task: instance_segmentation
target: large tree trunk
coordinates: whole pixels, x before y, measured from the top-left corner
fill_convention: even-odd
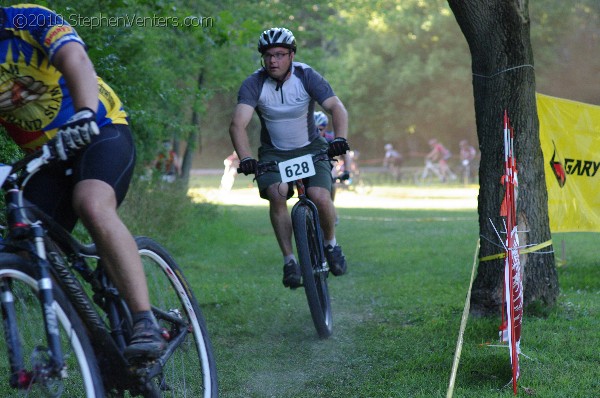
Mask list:
[[[500,183],[504,163],[503,134],[503,111],[507,111],[515,131],[515,153],[517,161],[518,182],[517,219],[521,246],[548,242],[551,238],[549,226],[543,155],[541,151],[535,93],[535,79],[532,50],[530,40],[530,24],[527,0],[449,0],[449,4],[468,43],[472,58],[473,85],[477,131],[481,153],[481,160],[479,176],[480,185],[478,205],[482,257],[503,252],[500,241],[506,239],[503,233],[499,239],[494,229],[505,231],[499,213],[504,191]],[[521,256],[523,271],[525,306],[537,301],[546,306],[554,306],[559,292],[557,275],[551,245],[543,251]],[[502,301],[503,259],[480,262],[471,297],[471,312],[475,315],[485,315],[498,314]]]

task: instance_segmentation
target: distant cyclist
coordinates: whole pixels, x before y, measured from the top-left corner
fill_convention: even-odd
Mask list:
[[[452,155],[450,151],[441,143],[436,139],[429,139],[430,152],[426,156],[426,160],[437,163],[439,167],[440,178],[444,183],[449,178],[454,180],[458,177],[454,174],[451,170],[448,164],[448,160],[450,159]]]
[[[332,176],[344,180],[349,179],[352,168],[353,151],[348,151],[346,155],[336,158],[337,163],[335,163],[332,172]],[[324,112],[318,111],[314,113],[315,123],[320,134],[320,135],[326,139],[328,143],[335,139],[335,135],[333,131],[327,129],[329,121],[327,116]],[[332,199],[333,195],[334,190],[332,190]]]
[[[387,143],[384,147],[385,153],[383,161],[383,166],[397,182],[401,177],[401,167],[403,159],[402,155],[395,149],[391,143]]]
[[[264,65],[244,81],[238,93],[238,103],[235,109],[229,130],[234,147],[240,159],[240,169],[246,175],[256,172],[257,164],[249,144],[247,128],[255,110],[261,122],[261,145],[258,151],[258,161],[285,161],[299,156],[327,151],[332,156],[343,155],[349,148],[346,141],[348,121],[346,109],[327,81],[308,65],[294,61],[297,49],[295,37],[291,31],[285,28],[271,28],[261,34],[258,41],[258,48]],[[266,173],[256,177],[261,197],[269,201],[271,221],[284,261],[283,286],[294,288],[301,285],[301,270],[293,253],[291,216],[288,211],[287,200],[292,194],[290,185],[281,182],[281,176],[277,173]],[[336,276],[346,273],[346,260],[341,247],[337,243],[335,232],[335,210],[330,194],[332,182],[330,162],[319,162],[315,164],[316,174],[309,178],[307,184],[307,195],[317,206],[324,235],[325,254],[331,271]],[[336,138],[329,143],[318,133],[313,114],[316,101],[332,116],[332,123]]]
[[[344,158],[338,157],[336,162],[334,162],[331,173],[332,175],[333,183],[331,189],[331,197],[332,201],[335,201],[336,190],[336,180],[345,181],[349,180],[350,176],[347,168],[348,154]],[[335,139],[335,135],[333,131],[327,129],[329,120],[326,114],[320,110],[314,113],[315,124],[321,136],[326,139],[328,143]],[[339,218],[336,209],[335,222],[336,226],[338,224]]]
[[[325,138],[329,143],[335,139],[335,135],[333,131],[327,129],[329,121],[327,116],[323,111],[318,111],[314,113],[315,124],[321,136]]]

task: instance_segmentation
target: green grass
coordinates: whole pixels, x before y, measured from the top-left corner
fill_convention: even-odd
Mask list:
[[[134,232],[152,235],[172,251],[192,284],[207,321],[217,360],[221,397],[446,397],[478,233],[476,210],[427,210],[339,209],[340,219],[337,235],[349,260],[349,273],[343,277],[331,278],[329,283],[334,317],[334,335],[325,341],[317,338],[303,291],[284,289],[282,283],[282,261],[271,228],[266,207],[219,206],[206,203],[189,205],[180,196],[170,200],[168,190],[147,190],[136,199],[146,198],[144,203],[124,206],[124,217]],[[558,305],[543,317],[526,312],[523,324],[521,374],[519,395],[545,397],[600,397],[600,264],[595,251],[597,234],[555,234],[561,291]],[[497,341],[498,318],[468,319],[454,393],[454,397],[512,397],[510,360],[507,348],[492,348],[483,343]]]

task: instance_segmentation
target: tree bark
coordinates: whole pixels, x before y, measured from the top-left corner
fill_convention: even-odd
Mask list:
[[[535,91],[535,79],[533,55],[530,39],[530,23],[527,0],[448,0],[449,4],[468,43],[472,58],[473,86],[477,132],[481,154],[479,177],[480,185],[478,201],[479,224],[481,240],[480,255],[483,257],[504,252],[501,242],[507,238],[504,233],[498,236],[493,226],[500,232],[506,231],[499,215],[504,190],[500,182],[504,170],[503,125],[503,112],[507,111],[515,132],[514,146],[518,172],[517,221],[521,246],[543,243],[551,239],[548,216],[547,195],[544,173],[544,161],[540,143]],[[525,306],[537,302],[550,307],[555,304],[559,291],[552,245],[538,252],[521,256],[523,276]],[[480,262],[471,297],[471,314],[476,315],[490,315],[499,313],[502,302],[504,259]]]
[[[193,130],[188,137],[186,149],[183,156],[182,165],[182,178],[183,184],[186,188],[188,185],[189,179],[195,150],[199,134],[197,130]],[[198,129],[200,128],[200,119],[198,112],[195,108],[192,111],[192,126]],[[204,70],[202,69],[198,75],[197,84],[197,89],[199,93],[202,89],[204,78]]]

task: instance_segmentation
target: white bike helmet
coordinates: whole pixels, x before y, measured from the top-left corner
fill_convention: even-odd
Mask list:
[[[315,114],[314,115],[315,125],[318,126],[322,127],[327,126],[328,122],[328,118],[326,114],[324,112],[318,111],[313,113]]]
[[[296,53],[296,43],[295,38],[292,32],[285,28],[272,28],[264,31],[260,36],[258,42],[258,50],[262,55],[268,49],[274,47],[282,47],[287,48]]]

